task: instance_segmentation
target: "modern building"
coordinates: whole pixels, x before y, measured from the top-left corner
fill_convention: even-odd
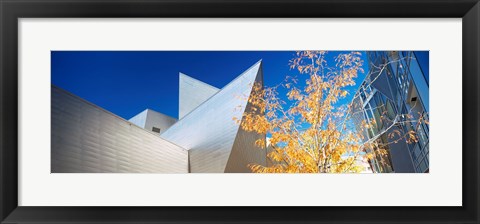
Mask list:
[[[155,111],[150,109],[147,109],[129,119],[128,121],[142,128],[150,131],[159,135],[163,133],[177,121],[177,119],[166,115]]]
[[[257,164],[266,165],[266,150],[255,146],[255,140],[266,137],[243,131],[232,118],[240,118],[246,110],[252,109],[248,101],[254,82],[263,85],[262,63],[259,61],[221,89],[219,89],[180,73],[179,80],[179,120],[154,111],[147,109],[130,119],[126,120],[60,88],[52,85],[51,125],[51,173],[217,173],[250,172],[248,164]]]
[[[365,130],[364,141],[376,142],[387,150],[389,154],[371,159],[369,162],[374,172],[419,173],[429,172],[429,127],[428,122],[414,122],[422,117],[428,121],[429,103],[429,83],[428,52],[416,51],[372,51],[367,53],[370,72],[361,85],[353,100],[357,113],[354,113],[353,119],[358,131],[364,129],[360,127],[363,121],[370,121],[374,120],[376,124]],[[407,142],[403,139],[398,141],[395,140],[411,131],[415,131],[418,141]]]

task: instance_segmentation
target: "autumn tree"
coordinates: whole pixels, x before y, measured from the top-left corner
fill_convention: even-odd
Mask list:
[[[303,51],[297,53],[295,58],[290,61],[290,68],[298,71],[302,76],[306,76],[303,85],[299,85],[297,78],[288,77],[285,81],[274,87],[266,87],[255,84],[248,100],[253,109],[244,113],[242,118],[234,118],[243,130],[269,136],[265,139],[261,138],[254,143],[259,147],[267,149],[268,165],[250,164],[250,168],[253,172],[266,173],[335,173],[360,172],[363,168],[358,161],[385,157],[388,153],[386,146],[397,141],[418,141],[415,132],[401,133],[394,131],[389,134],[389,141],[383,142],[367,136],[368,130],[378,124],[375,120],[363,120],[360,125],[352,123],[352,118],[357,114],[363,113],[363,109],[355,99],[357,95],[348,103],[343,102],[350,93],[349,90],[356,86],[356,80],[359,74],[364,72],[362,66],[364,62],[359,52],[340,53],[334,57],[333,63],[326,60],[328,52],[324,51]],[[417,122],[422,120],[427,121],[422,117],[409,117],[402,120],[396,117],[390,117],[384,114],[382,119],[394,126],[401,122]],[[280,87],[287,92],[285,97],[280,96]],[[377,78],[367,74],[370,80]]]

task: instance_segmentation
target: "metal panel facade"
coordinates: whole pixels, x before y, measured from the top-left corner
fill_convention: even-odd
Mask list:
[[[252,172],[248,165],[258,165],[267,166],[267,151],[255,145],[255,141],[261,138],[265,138],[265,135],[262,135],[251,132],[244,131],[240,128],[238,132],[227,163],[225,169],[224,173],[247,173]]]
[[[196,108],[219,91],[219,89],[210,85],[195,79],[184,74],[180,72],[179,77],[179,119],[183,118],[186,115]]]
[[[232,118],[241,118],[247,103],[247,99],[250,94],[255,81],[262,81],[261,62],[258,62],[210,98],[188,114],[161,135],[161,137],[173,142],[188,150],[190,154],[190,168],[192,173],[200,172],[213,173],[224,173],[235,140],[240,126],[234,122]]]
[[[147,117],[148,109],[146,109],[128,120],[130,122],[142,128],[144,128],[147,120]]]
[[[188,154],[187,150],[139,127],[119,117],[57,87],[52,86],[52,105],[51,156],[53,173],[99,173],[103,172],[114,173],[188,173]]]
[[[129,121],[146,130],[156,134],[158,135],[164,132],[170,127],[177,121],[177,119],[152,110],[151,109],[147,109],[142,112],[131,118]],[[161,131],[158,133],[153,131],[154,127],[159,129]]]

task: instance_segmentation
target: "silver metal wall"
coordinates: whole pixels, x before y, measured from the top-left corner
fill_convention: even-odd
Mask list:
[[[102,172],[115,173],[188,173],[188,154],[187,150],[139,127],[119,117],[57,87],[52,86],[51,128],[51,155],[52,173],[98,173]]]
[[[182,118],[208,99],[219,91],[219,89],[210,85],[195,79],[184,74],[180,72],[179,77],[179,119]]]
[[[142,112],[129,119],[129,121],[142,128],[153,133],[158,135],[164,132],[170,127],[177,121],[177,119],[152,110],[151,109],[147,109]],[[155,132],[152,131],[154,127],[159,128],[160,132],[159,133]]]
[[[247,105],[247,99],[250,94],[255,81],[262,82],[262,75],[261,62],[258,62],[235,79],[206,101],[192,111],[167,130],[161,137],[175,143],[188,150],[190,154],[190,169],[192,173],[210,173],[237,172],[237,169],[226,169],[239,129],[239,125],[232,120],[233,116],[240,119]],[[246,168],[247,163],[265,163],[265,153],[256,153],[253,149],[254,154],[246,156],[240,156],[243,161],[241,166],[237,164],[230,167],[242,167],[238,172],[249,172]],[[238,146],[246,146],[238,150],[250,150],[255,147],[253,142],[244,142]],[[239,138],[242,139],[256,139],[254,138]],[[253,148],[246,148],[249,144]],[[247,135],[252,133],[244,133]]]
[[[142,128],[144,128],[147,120],[147,117],[148,109],[147,109],[143,111],[129,119],[128,121]]]

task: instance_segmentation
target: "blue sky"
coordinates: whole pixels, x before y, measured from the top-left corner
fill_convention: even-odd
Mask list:
[[[302,78],[297,71],[289,69],[289,60],[295,56],[295,52],[291,51],[51,51],[52,84],[68,91],[124,118],[128,119],[147,108],[178,118],[178,77],[180,72],[219,88],[224,86],[262,58],[265,85],[270,86],[280,83],[287,75]],[[348,103],[357,87],[350,87],[351,93],[342,103]],[[338,52],[331,52],[326,61],[331,61]],[[357,86],[363,80],[364,74],[357,79]],[[367,71],[367,61],[364,57],[364,64],[365,74]]]

